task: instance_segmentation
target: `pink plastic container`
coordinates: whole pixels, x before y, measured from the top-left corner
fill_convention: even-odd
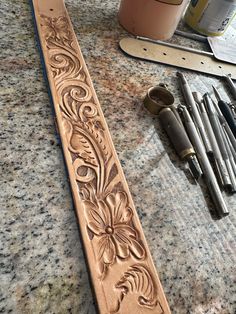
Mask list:
[[[190,0],[165,0],[161,1],[157,0],[121,0],[119,12],[118,16],[120,24],[129,32],[135,35],[147,37],[154,39],[161,39],[163,40],[171,38],[187,5]]]

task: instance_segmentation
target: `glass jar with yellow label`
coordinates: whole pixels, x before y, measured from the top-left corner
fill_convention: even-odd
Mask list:
[[[210,36],[218,36],[223,34],[233,19],[236,13],[236,0],[192,0],[187,10],[184,18],[187,24],[199,33]]]

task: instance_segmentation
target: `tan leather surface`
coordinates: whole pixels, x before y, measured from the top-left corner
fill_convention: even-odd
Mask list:
[[[123,173],[119,162],[102,112],[87,69],[68,15],[62,0],[33,0],[36,21],[55,111],[58,128],[60,134],[74,201],[89,268],[99,310],[101,314],[112,313],[128,314],[135,313],[143,314],[150,313],[170,313],[156,270],[154,265]]]
[[[224,75],[231,74],[232,79],[236,79],[236,69],[235,65],[234,65],[217,60],[211,57],[194,52],[185,51],[171,47],[165,46],[163,44],[153,43],[146,41],[133,38],[123,38],[120,42],[120,46],[123,51],[132,56],[146,60],[162,63],[179,67],[187,69],[215,75],[220,77]]]

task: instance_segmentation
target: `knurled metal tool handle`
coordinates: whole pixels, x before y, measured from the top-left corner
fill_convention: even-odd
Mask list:
[[[194,154],[195,154],[195,152],[191,143],[184,129],[180,124],[172,110],[169,108],[165,108],[167,109],[162,109],[159,114],[159,118],[162,126],[168,135],[177,153],[181,159],[185,159]]]

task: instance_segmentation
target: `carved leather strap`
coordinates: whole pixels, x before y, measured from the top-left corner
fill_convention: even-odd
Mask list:
[[[46,69],[56,115],[57,122],[69,175],[73,196],[90,273],[97,301],[99,312],[103,314],[113,313],[166,314],[170,311],[159,280],[123,173],[119,162],[100,106],[68,15],[63,0],[33,0],[34,12]]]

